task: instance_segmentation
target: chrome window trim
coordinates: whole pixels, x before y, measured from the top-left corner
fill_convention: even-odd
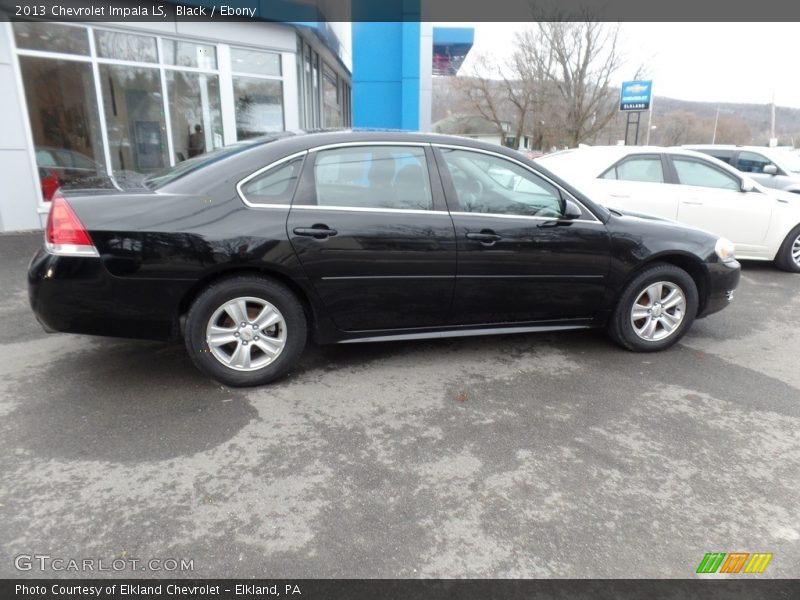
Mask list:
[[[285,204],[259,203],[249,201],[243,193],[242,188],[245,184],[259,176],[265,172],[270,170],[284,163],[304,156],[308,153],[307,149],[299,152],[289,155],[271,163],[257,170],[239,181],[236,185],[236,191],[242,201],[246,206],[254,208],[290,208],[292,204],[291,200]]]
[[[416,209],[400,209],[373,207],[357,207],[339,206],[301,205],[293,204],[291,209],[312,210],[360,212],[391,213],[412,214],[435,215],[450,215],[451,213],[447,211]]]
[[[333,149],[341,147],[377,146],[410,146],[423,148],[432,146],[427,142],[421,142],[417,141],[413,142],[409,141],[371,141],[368,140],[364,141],[344,142],[332,143],[314,147],[308,149],[308,152],[317,152],[323,150]]]
[[[492,156],[512,162],[552,185],[569,199],[574,202],[586,213],[592,217],[592,219],[569,220],[561,219],[556,219],[560,221],[577,222],[592,222],[603,223],[589,209],[570,193],[547,176],[532,169],[520,161],[512,157],[507,156],[503,154],[483,149],[453,144],[435,142],[430,144],[432,147],[443,148],[447,148],[471,152],[475,152]],[[490,216],[495,216],[519,218],[533,218],[522,215],[507,215],[496,213],[451,213],[452,214],[478,214]],[[557,220],[551,218],[547,220]]]
[[[450,213],[453,216],[489,217],[511,219],[521,219],[543,221],[556,221],[560,223],[576,223],[597,224],[604,225],[601,221],[597,220],[577,219],[570,219],[549,217],[495,213],[468,212],[460,211],[455,211]]]

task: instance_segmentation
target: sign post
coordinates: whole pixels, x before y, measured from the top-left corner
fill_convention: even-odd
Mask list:
[[[652,80],[637,80],[631,81],[623,82],[620,92],[620,98],[619,111],[627,113],[627,117],[625,135],[625,144],[628,145],[629,132],[632,126],[635,126],[635,130],[634,145],[638,145],[639,134],[641,118],[641,112],[648,111],[651,109],[652,97]],[[633,118],[635,114],[635,121]]]

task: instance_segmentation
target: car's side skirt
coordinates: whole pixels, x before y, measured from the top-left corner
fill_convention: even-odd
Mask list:
[[[369,334],[362,337],[353,337],[337,341],[340,343],[385,342],[445,338],[496,335],[521,333],[544,332],[580,329],[586,329],[594,326],[590,323],[581,324],[561,324],[501,327],[492,327],[468,329],[457,329],[404,333]]]

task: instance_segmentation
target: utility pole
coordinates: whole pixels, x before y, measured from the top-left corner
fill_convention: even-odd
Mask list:
[[[775,137],[775,92],[774,87],[772,93],[771,112],[770,131],[769,146],[777,145],[777,141]]]
[[[711,144],[715,144],[717,128],[720,110],[719,104],[716,110],[716,114],[715,118]]]
[[[650,136],[652,128],[652,118],[654,107],[654,99],[651,91],[651,98],[650,105],[648,113],[648,117],[646,137],[645,145],[648,146],[650,145]]]

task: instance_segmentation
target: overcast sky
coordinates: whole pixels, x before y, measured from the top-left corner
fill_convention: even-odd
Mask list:
[[[619,69],[616,85],[631,78],[638,64],[644,64],[648,78],[653,80],[653,92],[657,101],[659,95],[682,99],[703,101],[769,103],[774,89],[776,105],[800,108],[800,79],[797,68],[800,51],[800,23],[622,23],[621,28],[621,47],[630,67]],[[470,26],[475,28],[475,44],[460,73],[468,72],[473,58],[482,52],[500,59],[510,56],[514,49],[514,33],[532,25],[517,23],[452,23],[447,25],[459,27]]]

